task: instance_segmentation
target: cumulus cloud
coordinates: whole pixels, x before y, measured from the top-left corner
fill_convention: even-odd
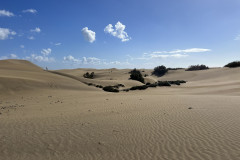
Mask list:
[[[21,11],[24,13],[33,13],[33,14],[37,13],[37,10],[35,9],[28,9]]]
[[[95,41],[96,33],[93,31],[88,29],[88,27],[86,27],[82,29],[82,33],[86,41],[91,42],[89,43],[93,43]]]
[[[181,49],[170,51],[156,51],[152,53],[159,54],[163,54],[168,53],[172,54],[179,53],[194,53],[207,52],[211,51],[211,49],[197,48],[192,48],[188,49],[180,50]]]
[[[26,57],[25,59],[33,61],[42,62],[53,62],[56,60],[52,57],[43,56],[39,55],[33,54],[29,57]]]
[[[94,57],[89,57],[75,58],[74,56],[70,55],[63,57],[63,63],[74,65],[97,65],[112,66],[116,65],[121,66],[131,65],[130,64],[128,61],[124,62],[116,61],[106,61],[105,59],[101,59]]]
[[[68,56],[64,56],[63,60],[64,58],[64,62],[76,62],[74,63],[80,62],[80,60],[73,57],[74,56],[69,55]]]
[[[34,29],[29,30],[32,32],[40,33],[41,31],[42,30],[38,27],[37,27]]]
[[[45,56],[49,56],[47,55],[51,54],[52,50],[49,48],[45,49],[42,49],[41,53]]]
[[[103,60],[100,59],[95,57],[90,57],[86,58],[88,57],[83,57],[83,64],[99,64],[103,63]]]
[[[11,12],[4,10],[0,10],[0,16],[4,16],[11,17],[15,15]]]
[[[42,55],[35,54],[31,54],[31,56],[25,57],[25,59],[38,62],[55,62],[55,59],[53,57],[49,57],[50,53],[51,55],[52,50],[49,48],[45,49],[42,49],[41,52]]]
[[[122,42],[128,41],[132,38],[128,36],[127,32],[125,32],[125,30],[126,26],[122,24],[122,23],[118,21],[115,25],[115,29],[112,24],[107,25],[104,30],[105,33],[108,33],[115,37],[119,38],[119,40],[120,38]]]
[[[7,28],[0,28],[0,40],[4,40],[9,38],[9,36],[14,35],[16,35],[16,32],[11,30]]]
[[[99,64],[103,64],[104,62],[104,60],[94,57],[88,57],[76,58],[70,55],[66,56],[62,59],[64,60],[63,62],[67,63],[82,64],[96,64],[94,65]]]

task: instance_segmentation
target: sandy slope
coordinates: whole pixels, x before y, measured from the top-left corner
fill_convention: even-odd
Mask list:
[[[97,90],[93,88],[91,88],[80,82],[73,79],[68,78],[54,74],[48,72],[35,65],[30,62],[23,60],[3,60],[1,61],[0,62],[0,94],[4,95],[10,93],[14,94],[14,93],[19,91],[21,94],[21,92],[30,91],[38,89],[68,89],[89,90]]]
[[[76,69],[72,70],[60,70],[56,72],[58,72],[67,74],[72,75],[77,77],[83,82],[92,83],[98,85],[106,86],[109,85],[113,85],[122,84],[126,86],[126,88],[133,87],[131,86],[143,85],[142,83],[137,81],[129,80],[129,69],[120,70],[116,69],[105,69],[101,70],[91,69]],[[83,78],[83,74],[87,72],[90,72],[88,73],[94,72],[95,74],[96,75],[94,79],[89,79]]]
[[[154,80],[167,80],[184,79],[190,81],[186,84],[181,86],[151,88],[144,91],[138,91],[114,93],[109,93],[81,83],[87,79],[82,78],[82,73],[93,70],[88,69],[66,70],[57,72],[67,73],[80,79],[75,79],[47,72],[26,61],[7,60],[9,61],[0,61],[0,83],[1,87],[0,110],[0,160],[13,160],[17,159],[32,160],[38,160],[94,159],[139,159],[143,160],[150,159],[169,159],[173,160],[192,159],[210,159],[235,160],[240,159],[240,107],[239,91],[240,69],[212,69],[205,71],[186,72],[182,70],[170,71],[165,77],[148,77]],[[127,79],[129,70],[113,70],[94,70],[98,78],[91,81],[105,84],[122,83],[131,86],[139,83]],[[51,87],[50,82],[59,87]],[[149,69],[143,73],[151,73]]]

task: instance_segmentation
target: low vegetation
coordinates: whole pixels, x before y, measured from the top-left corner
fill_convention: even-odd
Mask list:
[[[153,83],[148,83],[144,85],[136,86],[130,87],[132,88],[128,88],[118,89],[121,87],[126,87],[122,84],[119,84],[111,86],[107,86],[103,87],[102,85],[98,85],[91,83],[85,83],[90,86],[94,86],[98,88],[102,88],[104,91],[109,92],[116,92],[116,93],[121,91],[125,91],[127,92],[131,90],[144,90],[150,87],[154,87],[155,88],[159,86],[166,86],[170,87],[172,85],[181,85],[182,83],[186,83],[186,81],[182,80],[178,80],[174,81],[160,81]],[[140,70],[139,72],[136,68],[129,72],[130,74],[130,79],[137,80],[143,83],[145,82]],[[166,67],[164,66],[157,66],[159,67],[155,67],[154,74],[161,75],[165,74],[167,71]],[[84,74],[85,79],[86,78],[92,78],[94,77],[94,73],[93,71],[90,75],[88,72]]]
[[[130,70],[130,79],[139,81],[140,82],[144,83],[144,79],[140,71],[135,68],[135,70],[134,68],[131,72]]]
[[[151,73],[154,75],[158,76],[162,76],[168,72],[168,69],[163,65],[155,67],[153,72]]]
[[[103,86],[101,85],[96,85],[97,88],[103,88]]]
[[[167,70],[178,70],[183,69],[185,68],[167,68]]]
[[[116,86],[121,87],[126,87],[122,84],[119,84]]]
[[[102,90],[109,92],[119,92],[118,88],[115,86],[106,86],[102,88],[104,89]]]
[[[146,85],[149,87],[157,87],[159,85],[156,83],[152,83],[154,84],[147,83]]]
[[[240,61],[234,61],[232,62],[231,62],[224,66],[225,67],[233,68],[240,67]]]
[[[170,87],[172,85],[181,85],[182,83],[186,83],[186,81],[182,80],[177,80],[175,81],[159,81],[155,83],[148,83],[145,85],[138,86],[134,86],[128,89],[124,89],[121,91],[125,91],[128,92],[130,90],[144,90],[150,87],[154,87],[161,86],[159,87],[163,86],[167,86]]]
[[[94,77],[94,72],[88,73],[90,72],[86,72],[83,76],[85,78],[93,79]]]
[[[171,86],[171,84],[167,81],[158,81],[158,86]]]
[[[209,69],[209,67],[205,65],[201,64],[203,65],[192,65],[186,69],[186,71],[190,71],[203,70]]]
[[[146,85],[143,85],[139,86],[134,86],[129,89],[131,90],[144,90],[148,88],[148,86]]]
[[[179,80],[175,81],[167,81],[172,85],[180,85],[182,83],[186,83],[186,81],[182,80]]]

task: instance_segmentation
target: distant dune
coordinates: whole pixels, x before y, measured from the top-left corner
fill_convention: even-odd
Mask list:
[[[114,93],[105,92],[101,89],[85,84],[90,83],[105,86],[109,85],[124,84],[126,88],[144,84],[137,81],[129,80],[129,69],[82,69],[47,71],[25,60],[0,60],[0,160],[46,160],[73,160],[80,159],[123,160],[127,159],[152,160],[190,160],[195,159],[204,160],[209,159],[216,160],[235,160],[240,159],[240,106],[240,68],[212,68],[208,70],[198,71],[172,70],[162,77],[158,77],[151,75],[152,70],[141,69],[142,75],[147,74],[145,82],[155,83],[159,80],[185,80],[189,82],[178,86],[149,88],[145,90]],[[87,72],[94,72],[96,76],[92,79],[83,78],[83,74]]]

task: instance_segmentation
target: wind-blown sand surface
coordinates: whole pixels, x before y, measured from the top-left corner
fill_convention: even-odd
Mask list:
[[[17,159],[24,160],[46,160],[105,159],[139,159],[143,160],[150,159],[166,159],[174,160],[191,159],[236,160],[240,158],[240,68],[231,69],[227,68],[218,68],[201,71],[187,71],[181,70],[171,71],[163,77],[148,76],[146,80],[153,82],[159,80],[175,80],[179,79],[188,80],[186,84],[179,86],[150,88],[143,91],[134,91],[115,93],[105,92],[98,88],[84,84],[83,82],[105,85],[122,84],[129,87],[142,84],[129,79],[129,70],[121,70],[113,69],[103,70],[83,69],[55,71],[59,74],[47,72],[27,61],[13,60],[5,60],[0,62],[0,160],[13,160]],[[91,80],[82,78],[83,73],[95,71],[96,77]],[[151,70],[144,70],[143,74],[151,75]]]

